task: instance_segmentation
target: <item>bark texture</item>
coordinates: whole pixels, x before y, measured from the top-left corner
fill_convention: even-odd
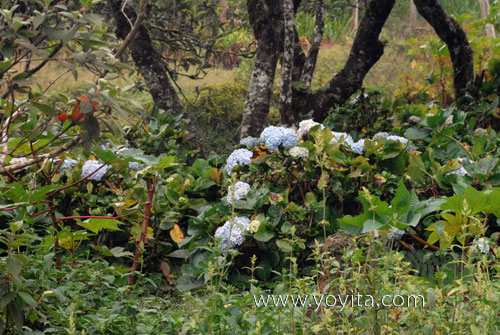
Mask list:
[[[295,36],[294,11],[292,0],[281,0],[282,11],[283,15],[283,25],[284,31],[282,56],[281,61],[281,76],[280,99],[280,112],[282,125],[286,126],[290,126],[297,122],[295,115],[292,111],[292,86],[294,62]]]
[[[258,137],[266,124],[269,111],[273,85],[278,57],[277,46],[274,37],[274,32],[272,28],[264,6],[260,0],[248,0],[247,4],[250,22],[254,32],[255,37],[258,43],[256,52],[255,61],[249,85],[243,113],[243,117],[241,131],[241,138],[249,136]]]
[[[128,45],[132,58],[138,70],[144,79],[148,87],[150,93],[156,105],[167,112],[176,115],[181,114],[185,114],[184,106],[178,97],[177,93],[172,84],[168,75],[166,66],[162,60],[160,54],[155,50],[148,31],[144,26],[140,26],[132,39]],[[122,0],[107,0],[114,14],[114,18],[116,22],[116,34],[120,39],[125,39],[130,31],[131,27],[129,22],[122,12]],[[184,119],[187,121],[187,130],[189,133],[186,138],[199,144],[202,154],[207,154],[210,150],[210,148],[203,139],[196,128],[185,115]],[[124,11],[130,20],[135,21],[137,15],[131,6],[126,6]]]
[[[414,0],[410,0],[410,4],[409,9],[410,7],[409,22],[409,27],[412,31],[416,28],[417,22],[417,15],[418,13],[415,5]]]
[[[453,66],[454,76],[454,87],[456,99],[460,103],[461,98],[468,94],[475,96],[477,95],[477,89],[475,89],[473,63],[473,52],[468,41],[466,34],[457,21],[448,15],[436,0],[414,0],[416,6],[418,11],[427,21],[433,28],[438,36],[447,44]]]
[[[360,23],[350,54],[346,63],[341,71],[334,76],[330,82],[313,94],[307,94],[306,99],[302,99],[302,103],[293,105],[301,110],[301,114],[306,114],[312,111],[314,119],[318,122],[323,121],[327,116],[330,109],[337,104],[342,104],[355,92],[362,86],[363,80],[370,69],[380,58],[384,51],[384,45],[378,38],[381,31],[394,5],[395,0],[373,0],[368,4],[366,12]]]
[[[483,19],[487,19],[490,13],[490,7],[489,0],[478,0],[479,2],[481,12]],[[485,24],[485,31],[487,36],[494,38],[496,38],[496,34],[494,26],[490,23]]]
[[[324,0],[318,0],[317,3],[315,19],[315,25],[314,29],[311,43],[304,66],[302,70],[300,81],[302,82],[306,89],[310,88],[317,60],[324,30],[324,23],[325,5]]]

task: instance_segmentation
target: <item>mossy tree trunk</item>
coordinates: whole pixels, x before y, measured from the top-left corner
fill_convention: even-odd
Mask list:
[[[155,104],[160,108],[171,114],[176,115],[183,114],[188,134],[186,138],[194,144],[199,146],[202,154],[205,155],[209,153],[211,149],[186,114],[184,107],[177,94],[172,84],[168,74],[166,65],[163,61],[160,54],[155,50],[153,43],[148,31],[144,26],[140,26],[137,32],[128,45],[132,58],[139,72],[144,79]],[[130,5],[125,7],[124,11],[129,20],[125,17],[122,11],[122,1],[118,0],[108,0],[108,3],[112,10],[116,24],[116,34],[118,38],[122,39],[126,38],[131,28],[129,21],[135,21],[137,15],[135,11]]]
[[[249,85],[244,108],[241,131],[241,138],[249,136],[258,137],[266,124],[270,106],[271,97],[278,57],[277,47],[273,30],[268,15],[262,1],[256,0],[248,0],[247,5],[250,23],[253,29],[257,44],[255,60]]]

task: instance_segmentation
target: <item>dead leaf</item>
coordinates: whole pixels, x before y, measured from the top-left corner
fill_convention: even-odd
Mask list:
[[[176,224],[175,223],[173,227],[170,231],[170,235],[173,241],[177,243],[179,243],[184,237],[184,235],[182,231],[178,225]]]

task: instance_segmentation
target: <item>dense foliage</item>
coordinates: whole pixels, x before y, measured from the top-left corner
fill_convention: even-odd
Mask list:
[[[435,37],[418,37],[407,40],[409,68],[401,76],[401,85],[393,91],[380,87],[362,89],[345,105],[333,107],[323,124],[305,118],[293,128],[280,127],[274,115],[259,137],[237,140],[249,74],[248,61],[242,61],[231,82],[194,90],[187,96],[186,111],[215,150],[201,158],[194,138],[187,138],[185,115],[163,111],[142,94],[143,82],[132,75],[133,67],[118,60],[117,44],[98,1],[3,2],[0,14],[0,182],[0,334],[8,334],[422,334],[497,334],[500,330],[500,139],[499,135],[500,67],[498,40],[481,36],[485,21],[499,25],[496,6],[488,19],[463,21],[471,37],[478,71],[485,71],[478,98],[458,105],[452,100],[452,67],[446,45]],[[207,71],[218,47],[230,52],[252,45],[243,2],[232,0],[224,31],[217,20],[217,1],[151,2],[155,15],[146,23],[173,72],[195,77]],[[325,32],[330,42],[348,38],[350,14],[330,0]],[[331,299],[355,298],[357,292],[378,302],[382,296],[420,296],[424,305],[348,303],[332,305]],[[60,77],[45,82],[50,62],[57,62],[75,77],[89,75],[92,79],[73,88],[56,85]],[[303,42],[312,32],[312,6],[306,1],[295,18]],[[310,298],[296,304],[274,300],[278,295]],[[457,14],[476,13],[476,7],[447,8]],[[176,29],[188,32],[184,39],[175,41]],[[137,80],[133,85],[125,85],[117,79]]]

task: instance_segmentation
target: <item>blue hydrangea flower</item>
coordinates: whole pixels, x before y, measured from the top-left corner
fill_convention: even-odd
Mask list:
[[[361,139],[351,145],[351,150],[356,153],[360,155],[362,155],[363,151],[364,143],[365,143],[365,139]]]
[[[232,220],[229,220],[224,223],[224,225],[218,228],[215,233],[215,238],[220,238],[220,242],[218,245],[219,248],[224,249],[228,248],[232,249],[236,247],[241,245],[245,240],[245,236],[242,236],[243,232],[247,231],[250,222],[249,218],[245,217],[237,217]]]
[[[67,168],[72,167],[78,163],[78,161],[77,160],[69,159],[65,159],[59,168],[60,173],[61,172],[64,172]]]
[[[281,145],[286,148],[290,148],[298,144],[299,138],[295,132],[291,129],[280,127],[271,126],[264,129],[261,134],[260,137],[267,147],[270,152],[277,151],[279,146]]]
[[[291,129],[283,128],[283,134],[282,143],[281,143],[284,148],[291,148],[297,145],[299,141],[299,138],[295,131]]]
[[[238,149],[234,151],[233,151],[229,157],[228,158],[226,164],[226,170],[229,176],[230,175],[232,174],[232,170],[235,166],[240,165],[248,165],[251,163],[251,159],[253,155],[254,154],[250,151],[246,149]]]
[[[129,162],[128,165],[130,169],[135,170],[137,171],[139,168],[139,163],[137,162]]]
[[[238,182],[234,185],[230,185],[228,189],[227,200],[229,204],[232,204],[234,201],[239,200],[245,197],[248,193],[250,189],[250,185],[248,183],[242,182]]]
[[[84,164],[82,168],[82,178],[87,176],[94,172],[96,170],[101,167],[102,164],[98,162],[95,160],[89,160],[84,163]],[[103,167],[89,178],[98,181],[103,177],[109,168],[109,167],[110,166],[106,165]]]
[[[277,127],[271,126],[264,129],[261,134],[260,137],[267,147],[271,152],[278,150],[278,146],[282,143],[282,139],[284,135],[282,127]]]
[[[258,139],[254,137],[249,136],[240,140],[240,144],[245,146],[248,147],[252,147],[252,148],[258,145]]]

